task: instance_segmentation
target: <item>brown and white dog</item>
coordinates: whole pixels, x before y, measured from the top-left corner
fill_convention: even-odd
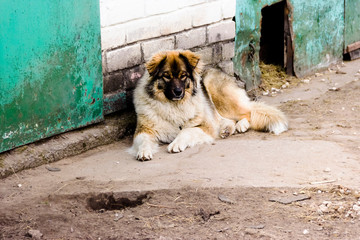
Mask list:
[[[146,64],[147,73],[140,79],[134,92],[134,103],[137,116],[137,125],[134,137],[133,145],[130,151],[138,160],[143,161],[151,160],[156,152],[159,143],[170,143],[167,148],[168,152],[175,153],[183,151],[187,148],[200,144],[213,142],[215,138],[224,138],[237,132],[245,132],[250,128],[255,130],[271,132],[275,134],[280,134],[288,129],[288,123],[284,114],[279,110],[263,103],[250,101],[245,91],[237,86],[235,79],[215,69],[210,69],[202,72],[202,64],[199,56],[190,51],[166,51],[155,54]]]

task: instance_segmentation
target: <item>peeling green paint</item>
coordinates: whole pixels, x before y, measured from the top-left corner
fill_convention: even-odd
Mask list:
[[[288,0],[286,2],[290,11],[289,16],[291,26],[294,52],[294,73],[299,77],[310,74],[333,63],[342,59],[342,54],[344,38],[343,34],[344,30],[344,1],[334,0],[319,0],[315,1],[303,0]],[[259,67],[260,36],[261,28],[261,9],[266,6],[279,2],[279,0],[237,0],[236,9],[236,28],[235,47],[234,68],[237,75],[245,82],[248,89],[252,89],[258,86],[261,81],[261,75]]]
[[[43,1],[19,1],[15,4],[9,0],[0,2],[0,66],[0,136],[2,140],[0,144],[0,152],[46,137],[103,120],[103,98],[101,60],[99,10],[99,2],[94,0],[90,1],[84,0],[60,1],[49,0]]]

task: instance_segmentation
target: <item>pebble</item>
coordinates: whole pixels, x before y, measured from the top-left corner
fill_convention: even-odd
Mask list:
[[[359,215],[360,212],[360,206],[356,205],[353,205],[353,210],[357,212],[358,212]]]
[[[306,84],[310,83],[310,80],[309,79],[305,79],[300,81],[303,83],[307,83]]]
[[[35,230],[31,229],[28,231],[28,234],[31,238],[36,239],[42,239],[40,238],[44,235],[38,230]]]
[[[322,171],[327,172],[331,172],[331,169],[330,168],[326,168]]]
[[[333,87],[328,89],[330,91],[339,91],[340,89],[341,88]]]
[[[124,217],[124,215],[120,213],[119,215],[119,213],[115,213],[115,216],[114,221],[117,221]]]
[[[303,232],[304,236],[305,235],[309,234],[309,230],[308,229],[304,229]]]

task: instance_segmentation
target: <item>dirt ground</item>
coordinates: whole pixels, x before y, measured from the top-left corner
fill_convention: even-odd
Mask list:
[[[264,182],[241,183],[234,184],[223,176],[224,182],[216,179],[216,184],[201,184],[199,179],[192,180],[188,177],[180,176],[185,182],[172,187],[164,187],[170,178],[159,178],[140,179],[148,173],[143,172],[138,176],[140,184],[135,185],[128,179],[123,179],[119,176],[105,177],[112,174],[104,171],[98,165],[105,153],[114,155],[111,151],[124,145],[128,147],[130,143],[129,138],[118,145],[102,147],[78,158],[66,159],[52,165],[53,169],[47,170],[43,167],[24,171],[0,181],[0,239],[183,239],[360,239],[360,190],[359,186],[360,164],[360,83],[356,74],[360,69],[358,60],[352,68],[358,69],[348,74],[346,83],[339,85],[332,83],[332,77],[340,77],[334,73],[328,73],[317,78],[315,85],[302,85],[291,90],[305,98],[299,98],[294,94],[279,94],[280,108],[289,116],[291,129],[282,135],[276,136],[251,131],[231,138],[237,140],[250,139],[254,141],[285,141],[318,143],[319,141],[330,142],[341,149],[341,169],[329,168],[327,164],[320,166],[315,173],[326,176],[309,184],[291,184],[292,178],[305,167],[289,168],[289,178],[285,169],[283,175],[273,172],[272,179],[260,179]],[[154,165],[141,165],[134,160],[124,161],[121,169],[135,175],[131,169],[133,165],[136,171],[145,171],[143,166],[151,167],[155,172],[158,165],[165,164],[167,156],[191,156],[162,153],[159,162],[155,159],[147,164]],[[80,163],[90,157],[96,156],[92,170],[85,171]],[[329,160],[329,164],[337,161],[331,151],[318,155]],[[324,92],[306,97],[307,93],[316,89],[319,84]],[[296,158],[301,149],[288,149],[288,155]],[[216,171],[215,166],[213,176],[210,172],[208,179],[202,181],[211,183]],[[333,177],[341,171],[346,182]],[[221,144],[197,149],[205,151],[211,147],[222,146]],[[271,165],[276,165],[277,157],[269,160]],[[165,175],[174,175],[169,166]],[[96,178],[96,170],[101,172],[102,177]],[[313,145],[314,149],[309,151],[316,153],[317,146]],[[220,167],[227,162],[216,162]],[[227,158],[226,153],[218,157]],[[286,99],[290,96],[296,98],[292,100]],[[305,198],[296,201],[296,197]],[[104,161],[104,168],[109,168]],[[257,170],[263,165],[256,165]],[[290,200],[287,204],[280,202]],[[121,149],[120,156],[125,153]],[[248,172],[249,176],[256,173]],[[181,165],[180,159],[177,166]],[[88,166],[89,162],[83,164]]]

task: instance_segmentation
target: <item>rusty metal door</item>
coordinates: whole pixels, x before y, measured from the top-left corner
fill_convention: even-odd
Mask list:
[[[103,120],[103,99],[100,33],[99,0],[47,0],[37,1],[19,0],[15,2],[11,0],[1,0],[0,6],[0,152],[31,142],[76,128]]]

